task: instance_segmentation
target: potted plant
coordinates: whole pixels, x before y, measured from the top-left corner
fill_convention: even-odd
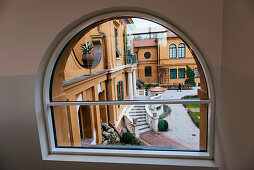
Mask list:
[[[89,68],[90,69],[92,67],[94,59],[93,54],[92,56],[91,51],[93,48],[92,44],[90,44],[87,40],[86,43],[82,43],[80,47],[81,47],[81,52],[83,52],[82,59],[85,68]]]

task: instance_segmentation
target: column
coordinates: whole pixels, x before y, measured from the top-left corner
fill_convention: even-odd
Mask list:
[[[132,75],[133,73],[133,95],[136,96],[136,80],[137,82],[136,77],[136,71],[134,69]]]
[[[131,100],[133,100],[133,84],[132,75],[132,71],[128,71],[128,84],[129,98]]]

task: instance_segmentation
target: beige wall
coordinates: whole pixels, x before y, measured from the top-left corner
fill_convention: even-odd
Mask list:
[[[143,82],[148,84],[152,83],[153,84],[157,84],[158,82],[158,71],[157,73],[158,58],[157,47],[142,47],[138,48],[135,48],[135,51],[138,51],[138,67],[137,65],[138,78],[142,80]],[[147,66],[151,66],[151,77],[146,77],[145,74],[145,67]],[[146,52],[150,52],[151,56],[149,59],[146,59],[144,56],[144,55]]]
[[[102,9],[123,6],[140,7],[154,11],[160,15],[165,16],[175,25],[188,35],[203,53],[213,77],[216,94],[215,147],[215,161],[221,170],[249,170],[253,169],[254,138],[251,132],[254,130],[252,108],[254,90],[250,88],[239,88],[239,81],[249,85],[254,84],[252,67],[253,69],[252,37],[254,28],[253,21],[253,2],[246,0],[239,1],[235,0],[213,1],[205,0],[191,1],[187,0],[175,1],[158,0],[134,1],[123,1],[113,0],[106,3],[101,0],[86,1],[86,5],[90,8],[85,8],[82,0],[61,2],[53,1],[18,1],[10,0],[1,2],[0,18],[1,22],[0,29],[1,36],[0,43],[1,58],[0,67],[0,135],[1,157],[0,168],[4,170],[9,169],[13,170],[28,169],[44,170],[91,169],[98,169],[102,167],[106,169],[149,169],[199,170],[212,168],[178,166],[179,158],[173,161],[165,159],[161,160],[157,159],[142,159],[142,164],[132,163],[130,159],[115,158],[110,159],[108,163],[101,163],[89,162],[59,161],[42,161],[41,152],[45,156],[49,151],[40,148],[46,148],[44,141],[40,140],[38,131],[43,132],[39,135],[45,137],[43,125],[37,126],[37,122],[44,122],[44,117],[39,114],[42,108],[34,105],[39,100],[34,98],[39,94],[40,89],[34,90],[36,83],[41,84],[40,80],[36,81],[36,74],[43,56],[52,42],[61,31],[74,21],[84,15]],[[112,163],[129,160],[122,164]],[[244,42],[243,47],[236,42]],[[179,15],[179,7],[181,7],[181,15]],[[14,45],[17,40],[22,42]],[[61,33],[67,33],[67,29]],[[188,160],[193,164],[194,160]],[[158,165],[150,165],[152,163]]]

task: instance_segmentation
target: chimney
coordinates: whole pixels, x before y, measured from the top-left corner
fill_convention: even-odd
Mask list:
[[[149,39],[151,39],[151,27],[148,28],[149,35]]]

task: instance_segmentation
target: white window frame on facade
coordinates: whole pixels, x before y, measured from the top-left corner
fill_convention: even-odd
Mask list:
[[[170,44],[169,49],[169,57],[170,59],[174,59],[177,58],[177,46],[174,44]]]
[[[180,43],[177,48],[177,54],[178,52],[177,57],[178,58],[185,58],[186,57],[186,53],[185,49],[186,49],[184,44],[182,43]]]
[[[45,129],[44,133],[39,132],[42,150],[47,150],[42,159],[52,159],[54,155],[63,155],[73,156],[71,159],[78,155],[93,156],[127,156],[135,158],[138,157],[147,157],[176,158],[213,159],[213,142],[214,120],[214,103],[215,99],[212,78],[209,70],[204,58],[193,42],[181,31],[173,25],[167,19],[160,16],[155,16],[151,13],[140,10],[135,11],[127,9],[123,9],[120,11],[116,9],[112,9],[108,11],[101,11],[92,16],[85,16],[79,19],[80,21],[78,25],[77,22],[69,27],[69,31],[59,33],[59,35],[48,49],[44,56],[45,61],[42,61],[38,74],[38,78],[36,88],[37,89],[35,98],[36,102],[38,128]],[[50,81],[53,73],[53,69],[58,57],[66,45],[76,34],[94,24],[102,21],[107,18],[115,18],[118,17],[137,17],[155,21],[163,25],[173,31],[180,37],[185,40],[186,43],[190,45],[201,65],[207,82],[207,87],[209,99],[205,100],[179,100],[153,101],[115,101],[79,102],[81,101],[73,102],[51,102],[49,97],[50,87]],[[81,105],[128,105],[151,104],[184,104],[191,103],[208,104],[208,113],[207,152],[173,151],[161,151],[143,150],[135,151],[137,150],[107,149],[92,149],[70,148],[59,148],[55,146],[55,139],[52,122],[51,111],[50,106]],[[45,121],[41,120],[45,118]]]

